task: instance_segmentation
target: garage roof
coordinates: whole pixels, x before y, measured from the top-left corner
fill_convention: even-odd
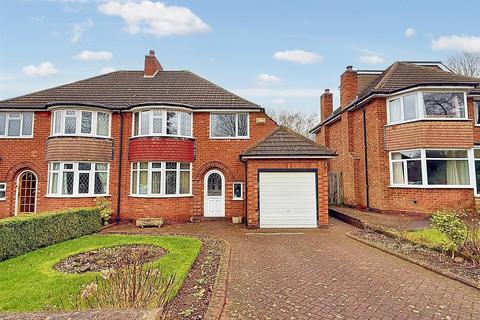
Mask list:
[[[293,157],[297,158],[308,157],[332,157],[336,155],[334,151],[321,145],[290,129],[284,126],[279,126],[274,130],[265,138],[246,150],[241,154],[241,158],[284,157]]]

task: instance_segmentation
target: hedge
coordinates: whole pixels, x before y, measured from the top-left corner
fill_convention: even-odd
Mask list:
[[[21,255],[39,248],[47,246],[70,239],[97,232],[101,229],[102,225],[100,213],[100,208],[83,208],[71,209],[47,213],[40,213],[8,218],[0,220],[0,261]]]

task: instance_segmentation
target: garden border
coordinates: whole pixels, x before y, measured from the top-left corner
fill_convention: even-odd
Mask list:
[[[352,239],[375,248],[386,253],[390,254],[407,261],[444,276],[463,283],[480,291],[480,285],[473,281],[465,277],[458,275],[446,270],[442,269],[420,260],[409,257],[408,256],[390,249],[384,247],[376,243],[362,238],[353,234],[357,231],[353,231],[346,233],[346,236]]]

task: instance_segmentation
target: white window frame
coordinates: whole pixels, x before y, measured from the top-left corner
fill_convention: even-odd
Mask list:
[[[0,113],[4,113],[6,116],[5,122],[5,134],[1,135],[0,134],[0,139],[29,139],[33,138],[34,132],[35,116],[35,112],[31,111],[0,111]],[[20,135],[18,136],[10,136],[8,135],[9,125],[9,119],[11,119],[11,114],[14,113],[19,113],[20,115]],[[32,114],[32,123],[31,134],[29,135],[23,135],[23,118],[26,113]]]
[[[148,198],[166,198],[189,197],[193,197],[192,189],[193,185],[192,183],[193,179],[192,174],[192,163],[188,162],[166,161],[140,161],[131,163],[129,196],[133,197]],[[172,171],[176,170],[176,194],[166,194],[166,171]],[[180,171],[187,171],[190,173],[189,190],[189,194],[180,194]],[[152,172],[161,172],[161,193],[152,193]],[[147,171],[147,194],[139,194],[140,186],[140,171]],[[166,169],[166,163],[176,163],[176,169]],[[133,176],[136,175],[137,180],[137,184],[135,192],[132,192],[133,186]],[[181,163],[190,163],[189,169],[181,169]],[[140,169],[140,163],[148,163],[147,169]],[[161,168],[153,168],[152,163],[161,163]],[[134,163],[137,163],[137,169],[134,169]]]
[[[420,91],[408,91],[401,94],[392,95],[387,98],[387,125],[393,125],[412,122],[425,120],[430,121],[459,121],[468,120],[468,111],[467,96],[466,92],[461,90],[455,89],[450,89],[438,90],[425,88]],[[465,116],[462,118],[440,117],[429,117],[425,116],[425,108],[423,94],[425,93],[459,93],[463,94],[464,100],[465,112]],[[403,101],[404,97],[412,95],[413,94],[417,94],[417,118],[408,120],[404,120],[404,103]],[[396,99],[400,100],[401,117],[401,121],[390,121],[390,102]]]
[[[474,125],[478,127],[480,126],[480,100],[476,99],[473,101],[474,107],[474,115],[473,113],[474,119]]]
[[[0,191],[4,192],[5,196],[4,197],[0,197],[0,201],[4,201],[6,200],[7,184],[6,182],[0,182]]]
[[[233,182],[232,185],[232,200],[243,200],[244,198],[244,186],[243,182]],[[241,189],[241,195],[240,197],[236,197],[235,194],[235,185],[236,185],[239,184]]]
[[[79,136],[84,137],[107,138],[111,138],[112,124],[112,114],[110,111],[104,110],[84,109],[78,108],[66,108],[62,109],[53,109],[51,112],[51,130],[50,132],[51,136]],[[76,126],[75,133],[69,134],[65,133],[65,123],[66,111],[74,111],[76,119]],[[108,135],[97,135],[97,128],[98,114],[103,113],[108,115]],[[82,133],[81,130],[82,112],[92,112],[91,133]],[[60,116],[60,133],[55,132],[55,121],[58,116]]]
[[[480,161],[480,158],[476,159],[474,154],[475,150],[480,150],[480,146],[479,146],[472,148],[472,160],[470,166],[470,171],[471,169],[470,176],[471,181],[473,181],[474,189],[474,196],[476,197],[480,197],[480,193],[477,192],[477,183],[475,165],[476,161]]]
[[[105,162],[92,162],[88,161],[70,162],[67,161],[63,162],[54,161],[48,163],[48,170],[47,197],[64,198],[102,197],[109,196],[110,168],[110,164]],[[96,170],[96,164],[107,164],[107,169],[106,171],[107,175],[106,188],[105,193],[101,194],[94,194],[95,180],[95,172],[105,172],[104,170]],[[63,172],[74,172],[73,194],[62,194],[63,180]],[[79,174],[89,172],[89,193],[79,193]],[[52,173],[58,173],[57,186],[57,193],[51,193]],[[90,163],[91,166],[90,170],[79,170],[79,163]],[[73,164],[73,169],[64,169],[64,164]],[[54,163],[58,163],[60,167],[57,171],[52,169]]]
[[[429,148],[425,149],[417,148],[415,149],[397,150],[389,152],[389,179],[390,184],[389,187],[394,188],[417,188],[440,189],[468,189],[475,188],[474,167],[474,156],[473,149],[449,148]],[[467,151],[467,158],[428,158],[428,160],[467,160],[468,164],[468,168],[469,184],[465,185],[436,185],[428,184],[427,162],[426,153],[427,150],[450,151],[460,150]],[[413,151],[420,151],[421,155],[420,159],[411,159],[414,160],[421,160],[422,176],[422,185],[409,185],[406,167],[404,165],[404,174],[405,180],[404,184],[393,184],[393,163],[398,161],[396,160],[392,160],[392,153],[403,152],[410,152]]]
[[[230,112],[227,111],[223,112],[211,112],[210,115],[209,119],[210,123],[209,128],[209,137],[210,139],[221,140],[231,140],[229,139],[243,140],[250,139],[250,113],[248,112]],[[222,137],[212,136],[212,131],[213,133],[212,126],[212,116],[215,115],[221,115],[224,114],[234,114],[235,116],[235,136],[229,137]],[[239,136],[238,133],[238,115],[240,114],[246,114],[247,120],[247,135],[245,136]]]
[[[134,137],[160,137],[158,136],[172,137],[193,138],[193,114],[191,111],[172,109],[154,108],[149,109],[144,109],[132,112],[132,129],[131,136]],[[178,127],[177,134],[167,134],[167,112],[177,112],[177,120]],[[182,120],[181,113],[186,113],[190,114],[190,135],[181,135]],[[153,117],[154,119],[153,111],[161,111],[162,115],[160,116],[156,115],[155,118],[162,118],[162,133],[153,133]],[[149,128],[148,133],[142,135],[142,128],[141,113],[146,112],[150,115],[148,116],[149,124]],[[135,130],[134,125],[135,117],[139,117],[138,130],[138,134],[135,134]]]

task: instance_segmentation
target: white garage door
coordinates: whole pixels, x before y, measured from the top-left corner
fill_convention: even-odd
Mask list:
[[[314,172],[259,172],[260,227],[263,228],[304,228],[317,227],[317,206],[316,204],[317,194]]]

